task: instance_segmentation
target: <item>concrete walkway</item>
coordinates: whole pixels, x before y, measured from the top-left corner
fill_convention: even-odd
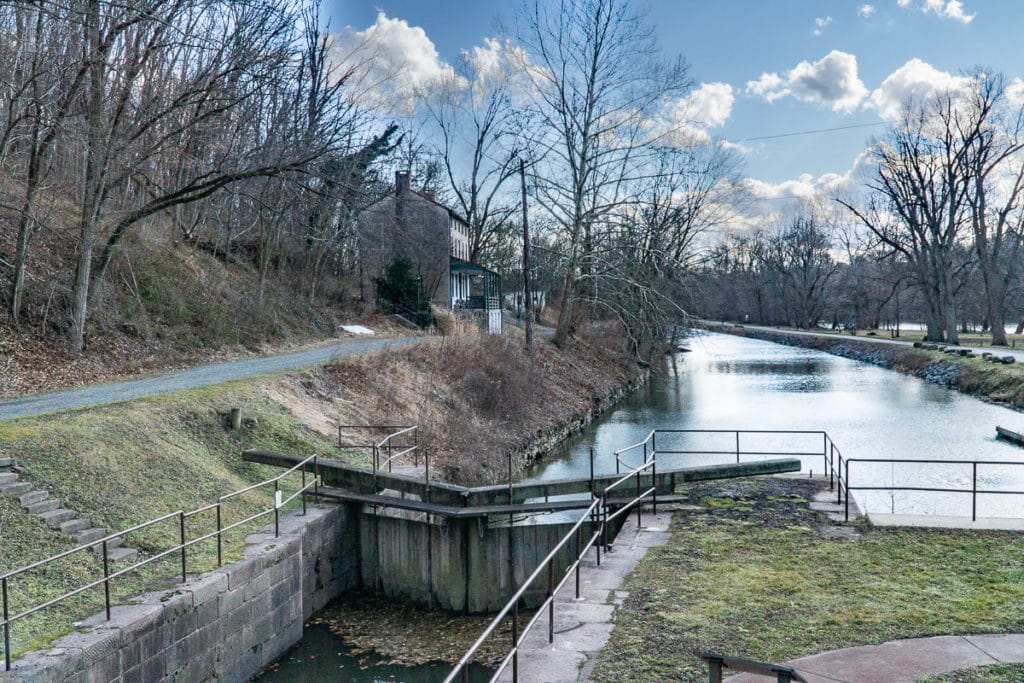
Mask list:
[[[363,339],[342,342],[310,350],[280,355],[201,366],[168,374],[136,380],[98,384],[71,390],[0,401],[0,420],[24,417],[64,410],[68,410],[141,398],[163,393],[197,388],[252,376],[328,362],[334,359],[422,342],[423,337]]]
[[[646,554],[649,548],[666,544],[669,537],[668,529],[672,512],[661,512],[657,516],[646,510],[642,518],[643,526],[638,528],[635,512],[628,516],[609,553],[603,553],[600,567],[596,565],[595,550],[589,550],[581,566],[580,600],[575,600],[575,584],[571,578],[556,597],[554,615],[554,643],[548,644],[548,617],[544,614],[525,638],[519,652],[519,675],[521,681],[553,683],[574,683],[587,680],[596,662],[596,657],[611,635],[614,613],[629,594],[621,590],[624,579]],[[504,682],[513,681],[510,664],[498,680]]]
[[[1024,663],[1024,634],[996,634],[998,635],[948,636],[890,641],[879,645],[852,647],[805,657],[785,663],[794,668],[810,683],[913,683],[921,677],[994,664]],[[775,681],[775,677],[740,674],[726,679],[731,683],[756,683]]]

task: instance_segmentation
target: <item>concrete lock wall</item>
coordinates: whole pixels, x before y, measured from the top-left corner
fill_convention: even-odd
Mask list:
[[[325,506],[310,506],[305,517],[297,511],[281,517],[279,538],[268,532],[248,536],[242,559],[167,590],[143,594],[130,605],[113,607],[110,622],[102,612],[82,622],[82,630],[56,640],[50,649],[28,653],[15,660],[11,672],[0,671],[0,682],[56,681],[177,682],[249,680],[301,639],[304,621],[346,591],[361,588],[432,608],[475,613],[497,611],[572,527],[573,522],[513,526],[514,577],[510,576],[508,518],[500,516],[493,526],[484,518],[447,518],[356,504]],[[578,553],[573,540],[556,555],[554,581],[559,581]],[[546,597],[546,573],[523,598],[526,607],[536,606]],[[593,526],[587,522],[581,529],[581,543],[588,542]]]
[[[301,639],[304,620],[343,592],[359,586],[358,537],[344,530],[358,528],[353,506],[309,507],[307,515],[291,513],[282,517],[278,539],[272,533],[250,536],[242,559],[166,591],[143,594],[137,604],[113,607],[110,622],[102,612],[82,622],[83,630],[58,639],[49,650],[29,653],[15,660],[11,672],[0,671],[0,682],[77,681],[114,681],[122,683],[133,681],[246,681]]]
[[[514,526],[512,543],[515,563],[515,578],[509,575],[509,527],[489,525],[486,518],[455,519],[434,517],[428,522],[425,514],[384,509],[374,510],[368,506],[360,518],[361,560],[364,588],[421,605],[461,612],[479,613],[499,610],[571,528],[574,522]],[[559,551],[555,561],[555,582],[559,580],[576,556],[575,540]],[[547,575],[537,580],[525,597],[526,607],[532,607],[543,601],[547,588]],[[585,544],[592,532],[590,523],[584,523],[581,532],[581,542]]]

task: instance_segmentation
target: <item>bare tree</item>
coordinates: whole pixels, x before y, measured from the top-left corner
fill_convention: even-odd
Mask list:
[[[639,177],[647,174],[651,119],[666,98],[682,94],[689,85],[686,64],[680,59],[666,63],[659,54],[651,27],[645,21],[645,17],[624,0],[562,0],[554,5],[535,1],[523,7],[518,19],[515,35],[532,62],[520,65],[532,84],[530,111],[537,119],[539,136],[533,144],[546,161],[535,167],[534,180],[538,201],[559,225],[567,257],[555,341],[560,346],[568,340],[577,280],[581,274],[585,284],[594,270],[593,256],[598,231],[611,227],[610,215],[628,199],[627,191]]]
[[[994,345],[1007,345],[1004,310],[1009,284],[1017,271],[1021,240],[1020,228],[1024,214],[1024,128],[1024,108],[1010,103],[1006,95],[1004,79],[1001,74],[977,69],[971,76],[958,124],[963,151],[962,162],[968,182],[967,202],[969,206],[975,256],[983,285],[988,320]]]
[[[521,121],[512,105],[509,66],[506,62],[497,69],[490,69],[474,62],[470,55],[463,54],[456,73],[435,86],[425,99],[426,110],[440,137],[439,152],[456,206],[469,224],[469,261],[478,262],[484,252],[495,247],[501,231],[506,229],[517,204],[503,193],[504,185],[516,174],[519,152],[516,141],[521,131]]]
[[[926,325],[929,340],[958,343],[955,297],[962,268],[957,261],[957,245],[968,220],[968,185],[959,128],[961,122],[958,94],[945,91],[921,104],[907,107],[903,118],[891,127],[885,138],[874,145],[873,154],[878,169],[867,185],[874,192],[866,206],[858,207],[842,199],[836,200],[851,211],[882,244],[902,255],[914,273],[927,307]]]

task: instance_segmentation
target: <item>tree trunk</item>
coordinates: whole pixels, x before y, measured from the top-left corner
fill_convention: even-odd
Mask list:
[[[573,303],[572,293],[575,282],[576,253],[574,249],[567,265],[566,275],[563,284],[562,300],[553,342],[558,348],[563,348],[568,339],[571,320],[571,311]]]
[[[88,313],[88,301],[90,288],[92,259],[97,239],[98,213],[102,189],[102,171],[99,167],[103,130],[104,58],[100,50],[100,19],[99,0],[90,0],[86,18],[87,43],[91,54],[96,61],[91,65],[89,103],[87,116],[89,123],[86,166],[76,267],[73,300],[73,322],[71,334],[72,349],[76,352],[83,352],[85,345],[85,326]]]

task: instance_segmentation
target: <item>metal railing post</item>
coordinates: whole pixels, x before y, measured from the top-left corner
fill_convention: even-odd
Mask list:
[[[102,557],[104,577],[104,589],[106,620],[110,622],[111,616],[111,606],[110,593],[109,572],[108,545],[105,538],[102,543]]]
[[[553,621],[554,617],[554,564],[553,559],[548,562],[548,586],[547,595],[549,603],[549,617],[548,640],[549,644],[553,643],[554,629],[554,625]]]
[[[518,600],[513,604],[512,613],[512,634],[513,657],[512,663],[513,667],[513,683],[518,683]]]
[[[657,487],[656,454],[652,460],[652,481],[653,497],[652,504],[653,514],[657,516]]]
[[[843,459],[840,452],[838,460],[839,468],[839,475],[837,475],[837,484],[836,488],[837,494],[837,505],[842,503],[844,481],[843,474]]]
[[[594,450],[591,446],[589,450],[590,474],[590,491],[593,497],[595,489],[594,462]]]
[[[576,551],[577,561],[575,564],[575,597],[578,601],[580,598],[580,567],[582,556],[581,533],[582,525],[576,529]]]
[[[2,591],[2,606],[4,626],[4,642],[5,664],[5,669],[10,672],[11,666],[10,639],[9,604],[8,601],[8,577],[3,577],[0,581],[0,591]]]
[[[844,517],[845,521],[849,521],[850,486],[849,473],[849,461],[846,461],[845,466],[845,483],[846,487],[845,508]]]
[[[643,447],[644,464],[647,464],[648,460],[648,453],[647,444],[648,443],[644,442]]]
[[[181,549],[181,563],[182,583],[187,582],[186,556],[185,535],[185,515],[183,511],[179,513],[179,525]]]
[[[318,456],[314,454],[314,473],[315,477],[314,482],[314,499],[315,503],[319,504],[319,493],[320,475],[318,461]]]
[[[638,529],[642,527],[642,512],[641,489],[640,469],[638,467],[636,474],[636,495],[637,523]]]
[[[301,495],[303,515],[304,517],[307,513],[306,488],[306,469],[304,464],[301,468],[301,488],[302,492]]]
[[[279,537],[279,508],[278,503],[280,487],[279,489],[279,480],[275,479],[274,512],[275,538]]]
[[[738,429],[735,433],[735,442],[736,462],[739,463],[740,461],[740,433]]]
[[[835,450],[834,443],[830,442],[829,472],[830,482],[830,490],[834,490],[834,466]]]
[[[216,507],[216,516],[217,534],[216,538],[217,542],[217,557],[218,567],[221,567],[223,558],[222,551],[222,501],[218,500]]]
[[[977,469],[978,463],[973,461],[972,466],[972,521],[976,521],[977,483]]]

